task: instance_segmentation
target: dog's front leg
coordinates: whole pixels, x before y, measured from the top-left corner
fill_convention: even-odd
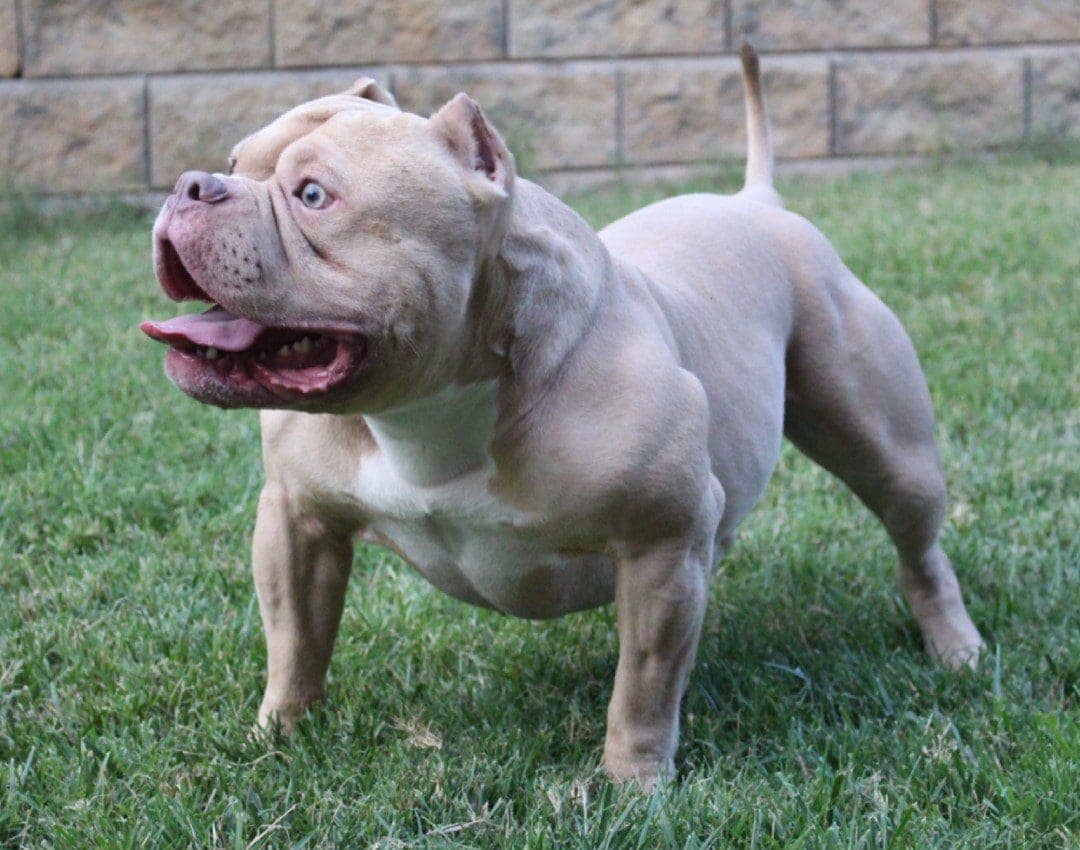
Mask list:
[[[325,696],[325,678],[341,616],[353,552],[352,534],[299,510],[282,486],[268,483],[261,494],[253,543],[253,571],[267,646],[267,682],[257,721],[264,728],[277,721],[286,732],[309,705]]]
[[[680,703],[693,663],[705,608],[712,553],[712,538],[693,542],[683,540],[667,541],[620,560],[617,567],[616,602],[620,648],[613,693],[609,707],[603,763],[608,774],[616,781],[636,780],[648,789],[673,773],[678,736]]]

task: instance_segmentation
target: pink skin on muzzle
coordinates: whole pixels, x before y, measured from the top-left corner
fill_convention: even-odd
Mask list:
[[[267,325],[249,317],[233,315],[212,298],[213,281],[197,281],[183,257],[199,227],[192,220],[210,205],[226,203],[232,198],[224,180],[204,172],[189,172],[182,175],[154,225],[154,271],[165,293],[175,301],[201,300],[215,305],[205,312],[183,315],[162,322],[146,321],[139,326],[146,335],[171,347],[166,357],[166,372],[178,387],[198,400],[224,407],[263,407],[304,406],[304,402],[336,394],[350,386],[366,361],[369,347],[364,336],[338,324]],[[178,216],[183,218],[182,226],[177,226]]]

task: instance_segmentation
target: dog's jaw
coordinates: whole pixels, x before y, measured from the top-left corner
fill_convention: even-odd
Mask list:
[[[200,266],[184,259],[194,253],[206,224],[193,221],[192,210],[178,223],[173,202],[169,202],[159,216],[154,229],[154,269],[159,282],[166,294],[175,301],[202,301],[215,305],[205,313],[182,315],[166,321],[144,321],[139,327],[150,337],[171,346],[165,361],[166,374],[182,391],[200,401],[222,407],[304,407],[343,396],[358,383],[372,349],[368,337],[339,322],[265,322],[225,309],[211,294],[219,289]],[[244,278],[251,285],[258,285],[257,278]]]

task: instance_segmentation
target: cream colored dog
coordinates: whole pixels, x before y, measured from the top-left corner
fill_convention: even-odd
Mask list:
[[[142,326],[148,335],[169,344],[166,372],[183,391],[201,401],[226,407],[261,407],[265,478],[253,539],[254,576],[268,645],[268,677],[258,721],[289,726],[323,691],[357,536],[392,548],[441,590],[459,599],[520,617],[542,619],[615,601],[620,649],[608,717],[604,764],[610,776],[650,784],[673,770],[680,702],[695,655],[711,572],[771,477],[784,436],[847,484],[884,524],[899,552],[899,581],[932,653],[952,664],[974,663],[981,643],[938,537],[945,501],[928,392],[910,341],[895,316],[847,269],[822,235],[802,217],[784,210],[771,182],[772,159],[755,55],[744,47],[749,147],[746,187],[735,196],[686,195],[647,206],[596,233],[566,205],[514,172],[513,159],[474,101],[461,93],[429,119],[398,110],[391,97],[368,79],[349,92],[302,104],[235,147],[230,174],[183,174],[154,225],[156,274],[169,297],[210,301],[208,312]]]

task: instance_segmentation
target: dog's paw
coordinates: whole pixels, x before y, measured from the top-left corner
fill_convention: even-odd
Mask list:
[[[603,764],[604,770],[610,780],[618,784],[633,783],[646,792],[651,792],[660,784],[671,780],[675,774],[673,758],[658,757],[638,754],[623,755],[605,751]]]
[[[249,742],[258,747],[263,747],[269,749],[273,749],[281,740],[283,736],[278,725],[264,725],[257,722],[249,728],[246,738]]]
[[[937,623],[924,630],[924,638],[927,651],[934,660],[952,670],[977,669],[980,654],[985,645],[978,631],[965,614],[963,618],[958,618],[954,621]]]
[[[985,648],[985,644],[979,643],[963,643],[940,650],[933,646],[928,646],[928,651],[932,658],[949,669],[958,671],[966,669],[974,670],[978,667],[981,651]]]
[[[293,733],[299,720],[315,706],[322,702],[325,697],[321,692],[302,699],[288,700],[274,700],[264,697],[258,712],[256,727],[266,735],[286,736]]]

